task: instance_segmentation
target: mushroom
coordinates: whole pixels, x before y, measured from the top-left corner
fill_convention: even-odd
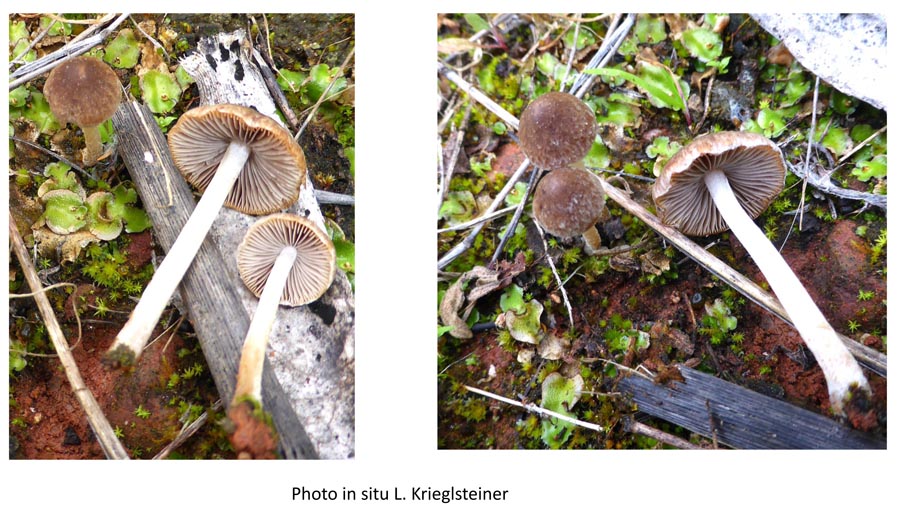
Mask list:
[[[73,123],[79,126],[84,134],[85,146],[83,153],[83,163],[88,166],[95,164],[102,153],[99,126],[114,114],[121,99],[122,87],[116,74],[108,65],[99,59],[87,56],[80,56],[62,63],[52,70],[44,85],[43,92],[54,116],[62,124]]]
[[[531,162],[543,169],[553,169],[581,161],[589,152],[594,141],[596,133],[596,120],[590,108],[578,98],[571,94],[560,92],[548,92],[534,100],[523,110],[519,122],[518,135],[520,146]]]
[[[237,260],[240,277],[253,294],[260,297],[242,348],[234,396],[228,414],[235,427],[234,435],[266,434],[268,430],[259,424],[259,416],[252,420],[246,417],[247,412],[258,412],[262,407],[261,384],[265,352],[279,304],[287,306],[305,305],[321,297],[331,284],[335,273],[335,249],[329,237],[306,218],[291,214],[275,214],[262,219],[251,226],[238,249]],[[247,450],[247,454],[255,456],[258,452]],[[257,438],[244,438],[252,442]],[[234,446],[242,447],[243,443]]]
[[[568,238],[580,235],[584,237],[587,253],[592,254],[601,248],[601,240],[595,225],[600,218],[605,204],[603,187],[592,177],[591,173],[582,168],[567,167],[553,170],[545,175],[538,184],[533,199],[533,213],[539,224],[548,232],[559,237]]]
[[[824,373],[833,411],[838,414],[844,414],[843,407],[855,387],[867,394],[870,390],[862,370],[784,259],[753,221],[782,190],[786,167],[780,148],[758,133],[722,132],[698,137],[669,160],[652,189],[652,194],[662,221],[689,235],[707,235],[730,229],[741,242],[764,275]]]
[[[185,113],[169,132],[168,140],[174,162],[186,179],[197,188],[205,191],[164,260],[145,289],[129,320],[120,331],[105,359],[111,366],[131,365],[138,359],[164,309],[197,252],[219,211],[223,205],[248,214],[268,214],[286,208],[297,200],[300,188],[307,176],[304,153],[288,132],[274,120],[249,108],[235,105],[223,104],[196,108]]]

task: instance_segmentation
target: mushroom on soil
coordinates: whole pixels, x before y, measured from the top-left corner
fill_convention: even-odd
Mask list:
[[[855,389],[868,394],[870,388],[862,370],[784,259],[753,221],[782,190],[786,169],[781,150],[768,139],[758,134],[739,132],[721,132],[700,136],[670,159],[651,190],[661,220],[689,235],[707,235],[731,229],[757,264],[824,373],[833,411],[840,415]]]
[[[112,366],[131,365],[138,359],[165,307],[192,261],[222,206],[228,206],[249,214],[268,214],[285,208],[297,200],[300,188],[305,180],[306,168],[304,153],[288,132],[274,120],[244,106],[223,104],[196,108],[185,113],[168,133],[169,144],[174,162],[187,180],[205,192],[143,293],[129,320],[121,330],[104,360]]]
[[[603,189],[599,182],[592,177],[591,173],[582,168],[568,167],[553,170],[545,175],[538,184],[533,199],[533,212],[536,220],[548,232],[563,239],[582,235],[585,241],[587,253],[591,254],[599,250],[601,243],[600,237],[595,225],[601,217],[605,202]]]
[[[525,108],[520,116],[518,134],[520,146],[531,162],[543,169],[552,169],[569,165],[580,161],[586,157],[590,150],[596,136],[596,119],[590,108],[578,98],[571,94],[560,92],[548,92],[534,100]]]
[[[237,257],[239,274],[246,285],[259,299],[242,348],[234,396],[228,414],[235,430],[232,434],[232,441],[237,449],[241,444],[238,440],[238,435],[257,434],[265,435],[265,425],[261,424],[259,415],[263,413],[261,383],[266,349],[279,304],[290,306],[305,305],[321,297],[332,283],[336,268],[335,249],[329,237],[306,218],[291,214],[275,214],[262,219],[251,227],[238,249]],[[247,418],[247,411],[252,408],[257,417]],[[256,456],[255,452],[247,451],[246,457]]]
[[[84,134],[85,144],[83,155],[83,163],[89,166],[94,164],[102,153],[102,147],[99,126],[114,114],[121,100],[122,88],[117,75],[108,65],[99,59],[87,56],[78,56],[60,64],[52,70],[43,87],[43,93],[49,104],[54,117],[61,123],[73,123],[79,126]]]

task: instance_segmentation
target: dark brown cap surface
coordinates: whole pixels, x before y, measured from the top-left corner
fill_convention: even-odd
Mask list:
[[[335,249],[327,235],[306,218],[291,214],[274,214],[260,220],[251,227],[238,249],[238,270],[241,278],[254,295],[260,296],[277,257],[285,247],[292,246],[297,250],[297,256],[281,297],[281,304],[291,306],[307,304],[321,297],[331,284],[335,273]]]
[[[230,143],[237,140],[250,146],[250,155],[241,172],[224,205],[247,214],[267,214],[286,208],[297,200],[300,188],[305,181],[306,165],[304,153],[289,132],[272,119],[249,108],[237,105],[222,104],[195,108],[183,114],[169,132],[168,140],[174,162],[189,183],[202,191],[209,185]]]
[[[669,160],[653,187],[652,193],[661,221],[678,228],[687,235],[702,236],[725,231],[728,227],[713,201],[704,181],[705,174],[712,170],[721,170],[726,176],[737,199],[752,219],[763,212],[783,188],[786,166],[780,149],[766,137],[754,133],[730,131],[710,134],[698,137],[690,144],[684,147]]]
[[[111,117],[115,112],[121,99],[121,85],[115,72],[106,64],[97,58],[85,56],[79,56],[60,64],[52,70],[44,85],[43,92],[56,119],[61,123],[73,123],[81,127],[91,127],[99,125]]]
[[[592,111],[586,104],[572,94],[558,92],[549,92],[536,99],[524,109],[520,117],[518,135],[522,150],[534,164],[544,169],[553,169],[579,162],[587,156],[595,139],[596,131],[596,120]]]
[[[538,184],[533,199],[533,210],[535,218],[546,231],[556,236],[566,238],[582,235],[600,219],[605,202],[603,190],[598,181],[586,170],[572,167],[553,170],[544,176]]]

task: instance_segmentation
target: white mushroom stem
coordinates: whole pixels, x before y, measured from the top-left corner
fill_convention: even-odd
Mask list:
[[[107,356],[114,363],[127,365],[137,361],[171,297],[194,258],[250,155],[250,147],[240,143],[230,143],[213,178],[161,264],[148,284],[128,321],[119,332]]]
[[[285,285],[297,256],[296,247],[285,247],[279,254],[272,267],[260,297],[243,344],[232,405],[236,405],[246,398],[250,398],[262,404],[261,385],[265,353],[268,341]]]
[[[855,386],[868,392],[869,386],[862,370],[814,302],[807,291],[780,254],[739,204],[724,173],[719,170],[706,173],[705,183],[719,211],[734,234],[741,242],[762,272],[787,313],[824,373],[833,410],[839,414],[844,414],[843,405],[848,399],[851,388]]]

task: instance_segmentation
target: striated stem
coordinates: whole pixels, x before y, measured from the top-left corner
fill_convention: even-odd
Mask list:
[[[251,321],[242,349],[234,397],[231,406],[237,405],[244,397],[249,397],[262,404],[261,383],[265,353],[270,333],[276,316],[279,303],[290,272],[297,257],[297,250],[293,247],[285,247],[276,259],[269,274]]]
[[[96,163],[102,153],[102,145],[99,126],[92,126],[88,127],[81,127],[84,135],[85,147],[83,151],[83,162],[84,166],[90,166]]]
[[[716,205],[731,230],[740,241],[764,275],[809,349],[815,357],[825,376],[832,406],[836,413],[843,414],[843,407],[853,386],[869,392],[869,386],[861,368],[816,305],[805,288],[780,254],[739,204],[724,173],[714,170],[705,176],[705,182]]]
[[[249,146],[232,142],[227,149],[215,175],[163,261],[146,287],[128,321],[118,334],[104,361],[113,366],[132,365],[137,361],[170,299],[204,240],[249,156]]]

